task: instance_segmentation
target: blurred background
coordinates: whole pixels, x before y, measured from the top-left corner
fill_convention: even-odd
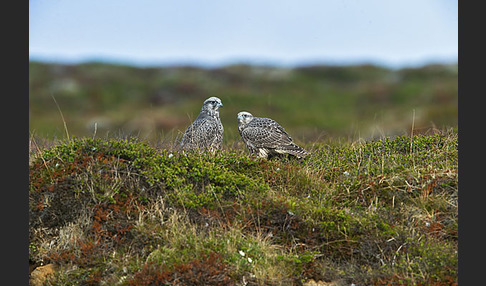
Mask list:
[[[232,3],[228,1],[110,1],[68,1],[38,0],[29,2],[29,127],[31,136],[47,138],[65,138],[65,124],[70,135],[104,137],[137,136],[150,141],[177,140],[199,112],[203,101],[212,95],[221,98],[225,106],[219,110],[225,128],[224,139],[227,143],[239,140],[236,117],[237,112],[244,110],[261,117],[270,117],[281,123],[297,142],[310,142],[328,137],[371,138],[409,134],[413,125],[415,134],[435,132],[458,126],[458,1],[444,0],[372,1],[243,1]]]

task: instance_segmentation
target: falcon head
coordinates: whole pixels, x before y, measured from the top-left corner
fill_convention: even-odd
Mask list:
[[[222,101],[217,97],[210,97],[204,101],[202,109],[205,110],[216,111],[220,108],[218,107],[223,107]]]
[[[253,119],[253,115],[251,113],[244,111],[237,113],[237,117],[239,125],[245,125],[252,121]]]

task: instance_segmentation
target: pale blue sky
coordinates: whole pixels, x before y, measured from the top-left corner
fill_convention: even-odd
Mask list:
[[[152,0],[30,0],[29,5],[29,58],[74,63],[92,59],[123,62],[143,66],[170,64],[193,63],[212,66],[236,62],[265,63],[281,65],[293,65],[319,63],[345,64],[362,63],[374,63],[393,67],[414,66],[434,62],[444,62],[449,63],[458,61],[458,0],[298,0],[259,0],[234,1],[226,0],[180,0],[176,1]]]

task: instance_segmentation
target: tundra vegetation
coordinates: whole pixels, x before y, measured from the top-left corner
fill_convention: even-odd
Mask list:
[[[241,65],[234,65],[208,69],[187,66],[138,68],[128,66],[91,63],[76,65],[66,65],[29,62],[29,130],[35,135],[52,139],[64,137],[65,131],[58,108],[62,110],[70,134],[86,137],[127,137],[134,136],[154,142],[179,137],[199,113],[203,101],[211,96],[218,96],[225,106],[219,110],[224,129],[223,142],[229,144],[239,139],[236,116],[239,111],[247,111],[256,116],[272,118],[281,124],[297,142],[309,142],[328,137],[368,138],[409,134],[413,122],[414,134],[423,133],[433,129],[456,128],[458,124],[458,65],[432,65],[394,70],[372,65],[352,66],[310,66],[287,68]]]
[[[341,281],[363,285],[451,285],[458,282],[458,136],[453,129],[430,135],[402,136],[365,141],[325,140],[303,145],[313,154],[302,161],[283,156],[269,160],[252,158],[241,145],[227,146],[219,153],[177,153],[173,145],[155,146],[136,138],[112,139],[75,138],[60,141],[32,153],[29,169],[29,258],[32,263],[54,263],[59,269],[48,281],[54,285],[202,285],[301,285],[307,281]]]

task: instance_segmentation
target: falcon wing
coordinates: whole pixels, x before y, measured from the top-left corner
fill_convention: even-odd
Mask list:
[[[256,118],[242,131],[242,136],[251,142],[254,147],[276,148],[281,145],[287,145],[291,143],[292,139],[284,129],[284,128],[275,121],[271,119],[267,118]]]

